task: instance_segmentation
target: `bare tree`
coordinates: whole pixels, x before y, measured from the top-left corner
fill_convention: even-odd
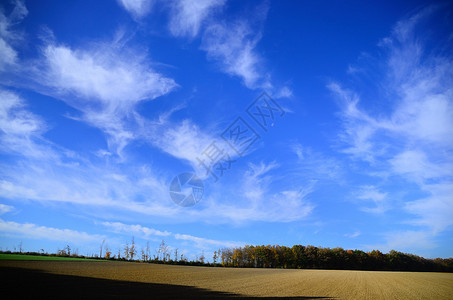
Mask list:
[[[19,244],[19,251],[21,254],[23,249],[22,248],[22,240]]]
[[[154,254],[154,260],[159,260],[160,258],[159,254],[160,256],[160,250],[159,249],[155,249],[155,253],[157,254]]]
[[[141,252],[141,259],[142,261],[146,261],[146,254],[144,249],[142,247]]]
[[[166,245],[164,240],[162,240],[162,241],[159,248],[159,252],[162,253],[162,258],[164,262],[167,258],[167,256],[168,250],[169,250],[167,245]]]
[[[178,261],[178,248],[176,248],[174,252],[175,257],[175,261]]]
[[[130,255],[130,250],[128,242],[126,242],[126,244],[124,248],[124,257],[127,259],[129,259]]]
[[[102,257],[103,246],[105,242],[105,238],[100,245],[100,250],[99,257],[102,258],[103,256]]]
[[[135,242],[134,237],[132,237],[131,245],[129,249],[129,251],[130,259],[133,260],[135,255],[136,255],[137,252]]]
[[[147,241],[145,253],[145,260],[147,261],[151,259],[150,254],[150,248],[149,241]]]
[[[213,262],[214,266],[216,263],[217,257],[218,259],[217,252],[218,251],[214,251],[213,256]]]
[[[199,261],[202,263],[204,263],[205,258],[204,251],[203,249],[201,256],[199,257]]]
[[[110,259],[112,255],[112,253],[110,249],[107,244],[104,246],[105,254],[105,258]]]

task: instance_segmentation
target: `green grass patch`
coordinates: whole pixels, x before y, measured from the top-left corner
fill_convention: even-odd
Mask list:
[[[21,254],[8,254],[0,253],[0,260],[29,260],[50,261],[105,261],[103,260],[92,259],[84,258],[63,257],[55,256],[27,255]]]

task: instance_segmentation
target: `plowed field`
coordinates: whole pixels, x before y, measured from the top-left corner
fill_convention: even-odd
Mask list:
[[[354,271],[317,270],[212,268],[206,267],[175,266],[127,262],[93,261],[0,261],[1,289],[4,296],[9,290],[16,299],[28,298],[41,299],[50,297],[64,299],[85,298],[146,299],[209,299],[230,298],[251,299],[258,298],[277,299],[281,298],[302,299],[453,299],[453,274],[445,273]]]

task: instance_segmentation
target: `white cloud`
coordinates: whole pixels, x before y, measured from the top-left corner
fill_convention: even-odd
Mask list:
[[[268,10],[268,6],[260,6],[254,11],[249,12],[251,16],[248,20],[244,19],[235,21],[223,22],[213,22],[208,25],[203,35],[203,40],[201,49],[207,52],[208,58],[213,60],[218,63],[222,71],[230,75],[240,77],[248,88],[270,88],[269,75],[262,72],[260,64],[263,63],[262,59],[255,49],[261,37],[260,31],[256,29],[252,29],[252,22],[260,23],[265,19]]]
[[[147,67],[143,58],[136,56],[132,59],[120,54],[113,50],[111,45],[102,46],[95,50],[74,50],[68,47],[60,45],[48,45],[44,51],[47,69],[45,74],[47,79],[46,84],[55,88],[64,93],[73,94],[89,102],[95,99],[105,106],[105,109],[114,111],[124,109],[129,110],[131,106],[140,101],[155,98],[170,92],[176,85],[173,79],[167,78]]]
[[[3,204],[0,203],[0,215],[7,213],[14,210],[14,207],[12,206],[7,205]]]
[[[43,124],[36,115],[33,114],[24,109],[24,101],[16,94],[7,90],[0,89],[0,128],[4,134],[14,136],[22,136],[29,137],[34,134],[41,132]]]
[[[449,183],[427,184],[422,185],[423,190],[429,193],[429,197],[425,197],[416,200],[407,202],[404,209],[408,212],[418,216],[416,219],[408,221],[409,224],[423,226],[430,228],[432,233],[436,234],[453,226],[453,222],[452,218],[453,214],[453,185],[450,181]]]
[[[233,221],[237,223],[256,220],[284,222],[302,218],[308,215],[312,208],[305,199],[306,192],[287,189],[271,192],[268,187],[272,181],[268,173],[277,166],[276,163],[251,165],[241,181],[245,183],[243,191],[234,190],[246,204],[228,202],[221,189],[217,191],[222,196],[211,203],[208,199],[199,210],[188,211],[182,210],[171,202],[168,193],[168,175],[147,167],[122,167],[121,174],[114,164],[110,167],[93,165],[77,155],[68,155],[67,151],[51,144],[46,148],[40,149],[41,143],[31,141],[31,149],[40,150],[48,156],[38,157],[22,153],[27,160],[25,164],[3,162],[0,169],[0,197],[12,200],[21,200],[25,199],[44,203],[53,202],[57,203],[65,202],[74,204],[83,210],[98,207],[108,210],[107,215],[119,208],[123,211],[187,221],[197,220],[220,223]],[[182,123],[180,127],[169,127],[166,120],[161,120],[165,126],[158,127],[164,131],[157,135],[160,139],[153,141],[159,148],[176,157],[196,164],[196,156],[200,154],[204,146],[212,142],[213,138],[188,121]],[[5,124],[20,124],[10,130],[21,135],[33,133],[38,126],[18,126],[29,122],[14,121],[9,111],[5,111]],[[22,100],[12,93],[11,100],[2,103],[18,104]],[[28,116],[28,112],[23,108],[24,112],[20,116]],[[47,144],[46,140],[40,137],[39,141]],[[147,230],[136,227],[134,230]]]
[[[242,188],[244,196],[248,199],[253,202],[260,201],[265,193],[268,192],[268,187],[271,177],[269,176],[263,176],[271,170],[277,168],[278,166],[274,161],[269,164],[265,165],[262,161],[258,166],[249,162],[249,170],[246,171],[243,177],[243,181]]]
[[[388,208],[387,201],[388,201],[387,197],[388,193],[384,193],[379,191],[375,186],[362,186],[359,191],[355,193],[355,198],[373,203],[375,205],[372,207],[366,206],[362,206],[361,210],[367,212],[380,214],[385,212]]]
[[[43,86],[39,91],[60,99],[83,113],[80,119],[102,130],[107,134],[109,146],[113,152],[120,154],[123,148],[132,140],[136,138],[134,127],[141,126],[137,123],[140,118],[135,111],[136,105],[140,102],[154,99],[172,91],[177,85],[173,79],[166,77],[150,68],[149,64],[143,54],[125,47],[118,42],[114,44],[105,43],[96,45],[90,49],[74,49],[61,45],[49,44],[44,50],[44,63],[43,70],[37,72],[36,77]]]
[[[80,205],[119,208],[141,213],[164,216],[172,216],[176,210],[168,198],[168,189],[165,176],[160,175],[146,167],[136,166],[132,170],[122,167],[123,174],[119,174],[115,164],[109,167],[94,165],[85,158],[53,144],[41,136],[46,126],[39,118],[26,110],[23,100],[14,93],[8,91],[0,90],[0,130],[1,150],[7,153],[20,154],[20,160],[4,161],[0,164],[0,197],[13,200],[31,200],[43,202],[67,202]],[[136,202],[137,197],[142,201]]]
[[[343,88],[338,83],[333,83],[328,86],[339,98],[344,129],[341,135],[341,142],[346,146],[343,151],[367,162],[377,171],[367,175],[380,176],[385,180],[397,178],[409,184],[416,184],[420,191],[428,195],[407,201],[402,210],[417,217],[403,222],[428,227],[432,235],[452,227],[453,223],[451,219],[453,202],[452,193],[453,158],[450,154],[453,150],[453,136],[450,131],[453,126],[453,63],[451,55],[443,53],[443,45],[427,45],[425,31],[421,23],[434,17],[435,8],[430,7],[407,19],[400,21],[395,27],[391,36],[382,40],[380,45],[387,55],[382,69],[384,73],[372,78],[384,78],[375,84],[382,93],[373,93],[382,96],[374,101],[390,103],[388,111],[367,111],[367,101],[361,100],[357,93]],[[385,191],[385,181],[380,188],[383,191],[368,193],[367,198],[376,202],[376,209],[380,211],[385,208],[377,204],[385,201],[391,208],[394,195],[392,191]],[[370,72],[376,73],[377,68],[373,68]],[[366,72],[366,68],[361,68],[362,72]],[[391,95],[388,99],[384,95]]]
[[[141,19],[145,16],[150,12],[155,1],[153,0],[118,0],[118,3],[126,10],[137,20]]]
[[[238,223],[242,223],[258,221],[271,222],[290,222],[303,219],[310,215],[315,207],[308,201],[307,196],[314,190],[312,181],[305,186],[299,187],[299,189],[285,188],[285,185],[274,185],[276,177],[268,173],[277,167],[277,163],[266,164],[262,162],[259,164],[249,164],[249,168],[240,179],[235,181],[233,186],[230,188],[223,186],[217,190],[213,189],[211,196],[203,201],[203,209],[195,212],[189,212],[192,217],[199,218],[202,216],[209,221],[219,223],[231,222]],[[241,183],[239,189],[237,182]]]
[[[315,207],[308,201],[307,196],[313,191],[313,187],[310,183],[305,187],[303,187],[298,190],[285,190],[274,194],[270,197],[270,201],[266,205],[267,215],[266,219],[281,222],[290,222],[304,219],[310,215]]]
[[[341,140],[347,144],[347,148],[343,149],[343,152],[350,154],[354,157],[366,160],[370,162],[374,162],[374,152],[376,151],[376,147],[370,140],[375,133],[380,129],[379,122],[369,116],[358,108],[359,98],[355,93],[344,89],[337,83],[331,83],[327,87],[337,95],[340,101],[340,106],[342,110],[341,114],[345,127],[344,132],[342,132],[340,136]]]
[[[17,59],[17,52],[4,40],[0,37],[0,71],[4,70],[8,65],[13,65],[16,63]]]
[[[15,5],[11,13],[7,16],[4,14],[2,9],[0,7],[0,71],[3,71],[7,68],[11,66],[16,64],[18,60],[18,52],[14,49],[14,45],[18,44],[22,39],[21,34],[13,29],[14,25],[20,22],[28,13],[27,9],[22,1],[15,1]]]
[[[172,8],[170,22],[170,30],[174,36],[184,36],[195,37],[198,33],[203,22],[213,11],[215,9],[223,6],[226,0],[200,0],[196,1],[186,0],[180,0],[171,2]]]
[[[97,207],[106,210],[106,215],[112,215],[118,209],[143,215],[164,217],[173,220],[188,222],[195,220],[219,223],[232,222],[238,223],[256,220],[286,222],[303,218],[311,212],[312,206],[304,199],[310,190],[285,189],[277,191],[271,191],[268,186],[273,180],[267,173],[277,167],[276,163],[251,165],[241,182],[245,183],[243,191],[234,190],[235,197],[239,197],[243,203],[231,203],[225,197],[223,189],[217,190],[220,196],[212,202],[208,200],[197,210],[182,210],[171,202],[168,193],[168,175],[148,167],[132,166],[130,168],[123,166],[120,173],[115,166],[96,165],[77,155],[72,155],[65,149],[56,147],[39,136],[39,140],[30,142],[30,148],[45,154],[42,158],[22,152],[27,163],[3,162],[0,168],[0,197],[7,199],[20,201],[25,199],[45,203],[71,203],[90,214],[93,208]],[[178,158],[184,159],[195,164],[195,156],[200,154],[204,145],[212,141],[211,136],[204,133],[188,121],[175,128],[163,126],[161,134],[157,135],[162,139],[155,141],[162,150]],[[10,101],[2,102],[5,107],[19,106],[24,112],[16,115],[16,120],[9,110],[4,110],[3,116],[6,121],[0,124],[19,124],[9,131],[25,137],[36,132],[39,127],[25,118],[26,122],[18,122],[30,114],[20,104],[22,100],[14,94],[8,94]],[[129,229],[145,233],[152,233],[148,229],[135,227]],[[40,148],[42,143],[49,146]],[[167,125],[166,120],[161,120]]]
[[[76,244],[76,243],[80,243],[97,242],[104,239],[103,235],[91,234],[87,233],[69,229],[62,229],[50,227],[36,225],[31,223],[19,223],[0,219],[0,232],[4,235],[17,237],[23,237],[33,239],[42,239],[68,242]]]
[[[355,231],[355,232],[347,234],[344,234],[345,237],[354,238],[355,238],[361,235],[362,234],[358,231]]]
[[[424,231],[413,231],[409,230],[407,231],[399,231],[391,232],[384,234],[385,243],[383,244],[369,245],[365,246],[369,249],[378,249],[384,252],[389,252],[390,250],[394,250],[404,252],[418,253],[422,255],[428,250],[436,247],[436,244],[431,233]]]
[[[131,169],[123,168],[124,176],[118,178],[114,167],[107,168],[106,166],[97,167],[80,160],[72,160],[67,163],[63,163],[58,160],[38,160],[28,160],[26,164],[16,164],[12,166],[6,163],[1,164],[0,197],[13,200],[29,200],[44,203],[71,203],[90,214],[93,208],[102,208],[106,215],[112,213],[117,209],[123,212],[130,212],[178,219],[178,210],[169,198],[166,177],[161,174],[160,176],[146,168],[135,167]]]
[[[26,109],[24,100],[15,93],[0,88],[0,146],[0,150],[7,153],[18,153],[28,157],[42,158],[45,157],[53,157],[52,152],[45,145],[38,145],[33,141],[36,139],[45,131],[46,127],[45,123],[37,116],[31,113]]]
[[[334,180],[339,183],[342,179],[343,172],[341,163],[337,160],[333,158],[317,152],[308,147],[305,147],[299,143],[295,143],[291,146],[291,150],[296,154],[298,159],[295,167],[295,174],[291,176],[312,180]]]
[[[196,244],[196,247],[200,248],[223,247],[234,247],[243,245],[243,243],[230,241],[215,240],[198,237],[192,235],[184,234],[173,233],[166,231],[162,231],[147,227],[136,224],[126,224],[118,222],[102,222],[101,224],[105,226],[110,230],[116,233],[126,233],[129,235],[137,235],[142,238],[147,239],[152,236],[163,237],[173,237],[178,240],[190,241]]]
[[[421,151],[422,150],[411,149],[398,154],[389,161],[395,173],[402,174],[411,177],[414,181],[421,182],[428,179],[437,179],[453,175],[453,164],[450,162],[445,162],[440,164],[430,161],[425,152]]]
[[[220,247],[228,247],[230,248],[235,247],[239,247],[244,245],[244,243],[231,241],[226,241],[207,239],[185,234],[176,234],[174,235],[177,240],[184,240],[194,242],[198,248],[202,248],[207,249],[205,248]]]
[[[151,236],[170,236],[172,232],[165,231],[161,231],[151,228],[143,226],[137,224],[133,225],[125,224],[118,222],[102,222],[102,225],[106,226],[108,229],[113,231],[117,233],[140,234],[144,236],[144,238],[147,238]]]
[[[176,124],[167,121],[167,120],[163,120],[158,126],[148,126],[148,128],[154,128],[154,130],[149,130],[145,133],[147,138],[152,145],[177,158],[189,161],[194,169],[199,169],[197,157],[200,157],[204,149],[216,140],[216,136],[202,130],[190,120],[184,120],[180,123]]]
[[[293,92],[289,87],[285,86],[276,92],[275,97],[278,98],[291,98],[293,96]]]

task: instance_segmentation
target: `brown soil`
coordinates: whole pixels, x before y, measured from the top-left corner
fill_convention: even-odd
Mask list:
[[[244,299],[276,299],[280,298],[301,299],[453,299],[453,274],[449,273],[352,271],[322,270],[249,269],[217,268],[179,266],[124,262],[60,261],[0,261],[1,290],[3,295],[10,294],[19,299],[26,298],[42,299],[46,298],[75,299],[112,299],[225,299],[229,298]]]

